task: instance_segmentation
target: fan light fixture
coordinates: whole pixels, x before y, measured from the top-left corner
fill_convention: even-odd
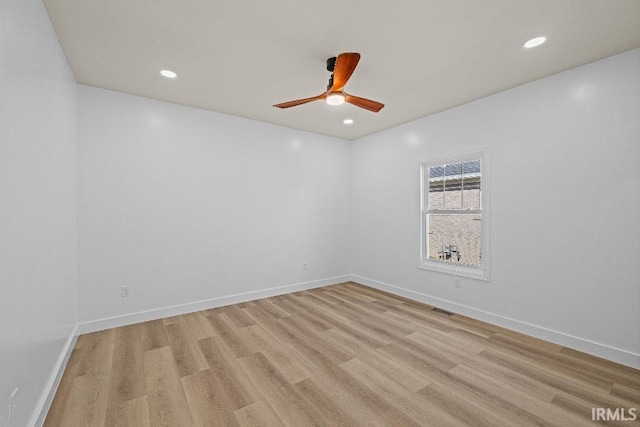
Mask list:
[[[524,45],[525,48],[531,48],[536,47],[542,44],[546,41],[546,37],[540,36],[541,37],[536,37],[531,39],[527,41]]]
[[[173,79],[177,77],[177,74],[174,72],[170,70],[161,70],[160,73],[163,76],[167,78]]]
[[[343,94],[341,93],[334,92],[329,94],[326,99],[327,104],[334,106],[343,104],[345,102],[345,98]]]

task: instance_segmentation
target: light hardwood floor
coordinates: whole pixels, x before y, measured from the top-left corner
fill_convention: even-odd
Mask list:
[[[353,283],[347,283],[93,333],[79,336],[44,426],[239,426],[356,426],[360,425],[509,426],[547,425],[572,426],[590,425],[593,407],[636,409],[640,416],[640,371],[458,315],[449,316],[431,311],[431,307]],[[640,425],[640,420],[617,422],[621,425]]]

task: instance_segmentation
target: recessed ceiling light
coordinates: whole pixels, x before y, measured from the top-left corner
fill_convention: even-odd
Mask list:
[[[167,78],[173,79],[177,77],[177,74],[174,72],[170,70],[161,70],[160,73],[163,76]]]
[[[354,120],[352,119],[344,119],[343,122],[344,124],[349,125],[354,123]]]
[[[540,36],[541,37],[536,37],[531,39],[527,41],[524,45],[525,48],[531,48],[536,47],[542,44],[546,41],[546,37]]]
[[[345,102],[345,98],[343,94],[339,92],[333,92],[328,95],[326,99],[327,104],[332,105],[340,105],[344,103]]]

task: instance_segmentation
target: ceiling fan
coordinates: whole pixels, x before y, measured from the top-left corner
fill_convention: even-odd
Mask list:
[[[372,100],[351,95],[342,90],[354,71],[360,59],[360,54],[354,52],[340,53],[337,58],[333,57],[327,60],[327,70],[332,72],[326,92],[314,97],[295,100],[274,105],[276,107],[284,109],[323,99],[330,105],[339,105],[346,102],[361,108],[378,113],[384,106],[384,104]]]

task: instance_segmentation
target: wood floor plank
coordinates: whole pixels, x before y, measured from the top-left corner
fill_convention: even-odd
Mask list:
[[[552,403],[561,410],[566,413],[572,413],[573,415],[582,419],[582,425],[593,424],[603,424],[592,422],[592,409],[595,407],[606,407],[614,410],[618,407],[600,406],[594,406],[592,403],[578,397],[562,392],[560,392],[554,399]],[[628,426],[626,427],[632,426],[636,427],[640,425],[640,420],[631,421],[613,420],[607,420],[606,425],[620,426],[621,427]]]
[[[317,375],[309,378],[327,398],[333,402],[333,406],[338,410],[349,414],[357,420],[371,420],[371,424],[375,424],[375,420],[381,420],[386,418],[395,420],[393,425],[412,426],[416,423],[403,413],[401,409],[388,402],[365,383],[360,381],[345,370],[329,362],[325,366],[323,375]]]
[[[75,347],[68,362],[63,376],[61,380],[44,423],[44,427],[48,427],[61,426],[63,413],[67,404],[71,391],[73,380],[77,377],[82,356],[84,349]]]
[[[605,364],[603,359],[598,358],[594,356],[590,356],[576,351],[568,352],[566,348],[562,348],[560,352],[552,357],[558,361],[572,367],[590,372],[601,379],[609,380],[634,390],[640,391],[640,375],[633,373],[633,369],[619,364],[614,364],[610,362]]]
[[[140,325],[131,325],[115,329],[112,360],[112,368],[110,374],[108,403],[107,408],[106,423],[110,425],[116,425],[119,419],[123,418],[124,403],[145,397],[146,393],[144,377],[138,373],[144,372],[144,356]]]
[[[404,387],[401,381],[396,381],[397,377],[388,375],[383,371],[377,369],[358,359],[353,359],[340,366],[362,382],[370,385],[374,392],[378,394],[395,406],[399,408],[413,420],[424,425],[443,426],[458,426],[459,422],[445,411],[433,404],[427,399],[419,395],[412,390]]]
[[[482,351],[482,349],[475,349],[471,348],[468,352],[449,344],[443,340],[434,338],[426,335],[420,332],[416,332],[406,336],[407,339],[423,345],[432,349],[442,351],[445,355],[446,353],[448,360],[457,364],[473,360],[474,356]],[[477,350],[477,354],[473,352]]]
[[[613,387],[614,381],[610,377],[598,375],[594,370],[586,370],[578,366],[574,363],[568,363],[563,359],[562,355],[550,354],[543,350],[538,350],[531,344],[525,342],[510,338],[500,334],[494,334],[489,341],[498,341],[501,350],[521,354],[527,356],[527,359],[533,360],[540,365],[564,372],[570,371],[574,377],[580,378],[583,381],[604,389],[609,390]]]
[[[287,330],[292,335],[297,336],[300,343],[304,342],[305,346],[301,347],[308,351],[304,354],[311,355],[320,355],[334,363],[338,364],[349,360],[354,357],[352,353],[344,350],[341,346],[328,339],[324,335],[311,333],[312,330],[305,325],[290,318],[285,318],[278,320],[283,324],[283,328]]]
[[[324,308],[301,298],[298,302],[301,308],[307,311],[313,312],[316,317],[331,325],[333,329],[339,330],[355,338],[360,342],[372,348],[377,348],[387,344],[390,342],[380,338],[370,332],[366,331],[351,321],[334,315],[330,312],[325,310]],[[359,316],[355,321],[360,320]]]
[[[418,393],[440,408],[457,419],[460,425],[484,427],[493,427],[497,426],[506,427],[513,427],[512,422],[500,418],[493,414],[492,410],[485,408],[469,399],[468,396],[456,394],[448,389],[448,388],[437,383],[431,383]]]
[[[74,349],[80,349],[84,347],[92,337],[92,334],[88,333],[86,334],[82,334],[77,337],[76,343],[74,347]]]
[[[259,331],[265,331],[258,325],[254,325],[237,331],[238,338],[239,338],[248,350],[248,351],[252,353],[256,353],[264,350],[271,345],[270,341],[274,338],[270,336],[268,339],[264,339],[261,335]]]
[[[398,326],[389,321],[386,322],[378,318],[370,317],[365,318],[351,324],[353,327],[357,327],[371,334],[379,339],[392,343],[401,341],[408,335],[415,332],[412,328],[406,327]]]
[[[179,315],[175,316],[168,317],[161,319],[164,326],[168,325],[183,321],[184,321],[184,315]]]
[[[217,335],[228,349],[234,354],[234,357],[238,358],[246,356],[251,354],[251,352],[236,334],[229,318],[223,313],[218,313],[208,317],[208,320],[213,327]]]
[[[373,305],[354,299],[352,299],[347,295],[334,291],[327,291],[328,294],[340,300],[340,303],[336,305],[344,310],[352,312],[362,315],[364,317],[374,314],[378,314],[383,313],[386,309]]]
[[[250,326],[255,325],[255,321],[247,315],[244,312],[238,305],[232,305],[230,306],[224,307],[223,312],[231,321],[233,325],[237,328],[244,328]]]
[[[66,403],[64,411],[60,422],[60,426],[77,427],[86,427],[103,426],[105,422],[108,394],[109,373],[91,373],[76,377],[73,381],[69,397]]]
[[[120,427],[139,426],[150,427],[147,401],[146,394],[145,396],[120,403],[113,404],[110,400],[104,424],[104,426],[115,426]]]
[[[442,316],[434,316],[430,311],[404,303],[397,306],[395,313],[408,319],[412,319],[417,321],[426,327],[448,333],[456,329],[456,324],[452,320]]]
[[[356,301],[368,305],[373,302],[377,301],[377,299],[370,295],[352,290],[347,287],[343,286],[335,286],[330,288],[332,293],[344,297],[348,301]],[[378,308],[373,309],[378,312],[379,308]]]
[[[234,413],[238,422],[241,427],[260,427],[264,426],[277,427],[284,427],[285,425],[272,408],[267,402],[262,399],[258,401],[237,410]]]
[[[321,310],[336,319],[348,323],[359,320],[364,316],[347,310],[341,309],[339,305],[334,303],[331,303],[321,298],[318,298],[318,295],[305,293],[300,296],[299,301],[307,304],[313,306],[316,314]]]
[[[510,384],[501,382],[487,375],[477,371],[464,365],[459,365],[449,371],[448,375],[490,399],[494,405],[498,404],[508,412],[517,416],[517,421],[521,426],[528,422],[533,425],[557,423],[568,426],[579,426],[583,424],[584,420],[572,413],[564,412],[549,402],[538,398],[518,389]]]
[[[366,292],[380,297],[381,298],[385,298],[391,301],[396,301],[401,304],[408,304],[419,308],[423,310],[430,310],[433,306],[414,300],[398,295],[394,294],[378,289],[372,288],[356,282],[346,282],[339,285],[362,292]]]
[[[477,358],[470,361],[464,362],[464,365],[470,367],[479,372],[481,372],[506,384],[509,384],[531,396],[550,402],[557,395],[558,390],[548,385],[520,373],[516,371],[484,359]]]
[[[428,395],[442,406],[452,411],[460,411],[460,414],[451,413],[456,416],[461,415],[461,421],[465,419],[470,411],[478,411],[480,425],[486,422],[498,425],[504,424],[521,426],[554,425],[546,420],[541,412],[527,410],[536,405],[540,407],[549,407],[549,402],[539,400],[531,402],[534,398],[523,393],[511,395],[507,392],[503,392],[501,388],[489,387],[486,382],[480,381],[475,376],[456,376],[456,370],[464,365],[459,365],[448,372],[433,371],[433,381],[418,393]],[[567,419],[571,420],[575,417],[571,414],[566,414],[566,419],[560,418],[556,425],[577,425],[573,423],[567,424]],[[461,401],[467,406],[463,409],[459,407]],[[521,401],[515,401],[518,397]],[[526,401],[524,405],[519,404]]]
[[[181,378],[187,400],[194,422],[195,426],[238,426],[239,424],[233,413],[234,409],[227,398],[224,388],[212,370],[204,370]]]
[[[390,308],[394,308],[404,302],[402,298],[385,293],[378,290],[359,285],[353,282],[347,282],[341,287],[352,292],[370,297],[375,301],[385,304],[382,305],[390,305]]]
[[[299,298],[289,297],[291,298],[284,298],[274,303],[277,306],[295,316],[295,321],[302,320],[311,328],[321,332],[332,328],[333,322],[328,322],[325,318],[317,316],[314,312],[304,309],[299,302]]]
[[[282,342],[295,342],[295,337],[290,335],[289,332],[285,331],[282,325],[279,321],[280,319],[273,316],[268,312],[264,310],[260,307],[256,306],[256,307],[245,309],[245,312],[251,317],[265,330],[276,339]]]
[[[290,352],[295,358],[308,367],[315,367],[316,363],[313,352],[309,352],[305,346],[301,346],[297,336],[280,321],[284,319],[277,319],[272,316],[258,307],[254,307],[246,310],[249,315],[254,318],[264,331],[266,331],[278,345]]]
[[[193,421],[175,362],[170,348],[166,346],[144,352],[144,370],[145,384],[149,414],[150,424],[155,427],[194,426]]]
[[[220,337],[211,337],[198,341],[198,344],[212,372],[217,379],[223,390],[230,407],[234,410],[241,408],[254,402],[260,398],[253,391],[252,383],[240,368],[237,360],[232,352],[228,348]]]
[[[610,392],[611,395],[627,400],[631,402],[640,402],[640,390],[615,383]]]
[[[429,376],[434,370],[441,372],[445,372],[457,365],[457,363],[451,360],[448,354],[444,351],[415,342],[406,341],[401,343],[393,343],[376,350],[390,357],[397,358],[421,371]]]
[[[575,377],[568,373],[561,371],[556,371],[548,367],[538,365],[535,361],[491,350],[485,350],[479,356],[495,362],[521,373],[558,390],[585,400],[594,404],[594,406],[621,407],[625,405],[625,401],[613,396],[606,390],[599,388],[590,382],[586,382],[581,378]]]
[[[462,351],[468,355],[476,355],[487,348],[472,341],[460,339],[458,336],[450,333],[446,333],[436,329],[422,326],[423,327],[418,327],[416,333],[418,334],[426,339],[430,339],[436,342],[440,342],[454,348],[458,351]],[[410,338],[413,334],[407,336]]]
[[[493,337],[508,337],[514,341],[522,343],[530,346],[534,348],[539,352],[554,353],[560,353],[563,347],[557,344],[549,342],[514,331],[504,329],[498,331],[494,333]]]
[[[296,351],[287,343],[277,343],[271,335],[258,325],[254,325],[243,330],[242,334],[245,339],[250,339],[251,344],[249,346],[254,348],[254,353],[259,352],[263,353],[286,378],[291,384],[296,383],[312,375],[313,373],[312,369],[303,362],[300,357],[296,357]]]
[[[462,315],[456,314],[455,319],[449,318],[447,320],[453,323],[457,329],[463,329],[481,336],[490,337],[494,335],[497,332],[504,330],[504,329],[494,325],[484,322],[480,322],[476,320]],[[429,313],[433,316],[439,315],[432,312]]]
[[[358,359],[365,361],[367,365],[382,372],[389,374],[409,390],[416,392],[421,389],[429,383],[429,379],[418,372],[395,360],[386,356],[383,354],[365,346],[356,339],[340,330],[334,329],[326,332],[338,343],[342,344],[346,348],[355,349],[356,353]]]
[[[317,412],[323,415],[322,424],[330,426],[345,426],[358,425],[358,420],[352,416],[350,411],[346,412],[340,408],[336,407],[332,400],[328,398],[326,394],[322,392],[318,386],[308,379],[306,379],[295,384],[294,387],[301,397],[305,399],[309,404],[315,408]]]
[[[396,301],[395,303],[390,302],[385,300],[376,300],[370,303],[370,304],[378,308],[376,310],[383,314],[389,313],[390,312],[394,313],[396,310],[398,305],[402,304],[401,303]]]
[[[316,289],[310,290],[305,292],[305,294],[309,294],[317,298],[330,304],[338,304],[342,301],[341,300],[331,296],[327,294],[324,290],[328,288],[318,288],[320,289]]]
[[[281,308],[277,306],[269,299],[263,299],[255,301],[256,306],[260,307],[260,308],[273,316],[273,317],[277,318],[288,317],[292,315]]]
[[[202,336],[197,331],[189,327],[188,322],[179,322],[170,325],[166,325],[165,328],[172,352],[175,364],[181,377],[205,370],[210,368],[198,345],[195,337]]]
[[[119,417],[112,423],[108,423],[105,425],[110,425],[118,427],[131,427],[135,426],[140,427],[150,427],[148,407],[146,396],[127,401],[120,405]]]
[[[125,402],[130,400],[139,398],[145,395],[145,388],[144,377],[138,374],[144,370],[144,354],[139,325],[132,325],[114,329],[114,338],[111,377],[111,385],[110,396],[118,396],[118,402]]]
[[[640,371],[457,314],[449,316],[433,311],[431,306],[350,282],[285,295],[200,311],[79,336],[44,424],[48,427],[101,426],[290,426],[531,426],[573,426],[591,424],[592,407],[640,411]],[[608,425],[640,425],[640,421],[609,421]]]
[[[82,343],[83,355],[78,368],[77,376],[99,373],[109,372],[111,368],[113,347],[115,330],[111,329],[88,334],[84,338]]]
[[[141,323],[143,348],[146,351],[168,346],[169,342],[166,333],[162,320],[155,320],[153,321],[145,322]]]
[[[587,364],[592,367],[597,367],[611,373],[622,376],[628,380],[632,380],[635,384],[634,388],[640,390],[640,375],[638,375],[638,370],[631,367],[611,362],[611,361],[573,349],[565,347],[561,348],[560,353],[572,358],[572,360],[576,360]]]
[[[278,416],[286,425],[293,426],[305,426],[320,425],[324,424],[324,417],[303,399],[299,395],[293,387],[261,353],[256,353],[249,356],[239,359],[239,362],[253,382],[264,398],[274,410]]]
[[[196,340],[198,340],[210,337],[216,335],[216,332],[205,315],[201,312],[193,312],[195,313],[190,313],[184,316],[184,320],[189,330],[192,337]]]

